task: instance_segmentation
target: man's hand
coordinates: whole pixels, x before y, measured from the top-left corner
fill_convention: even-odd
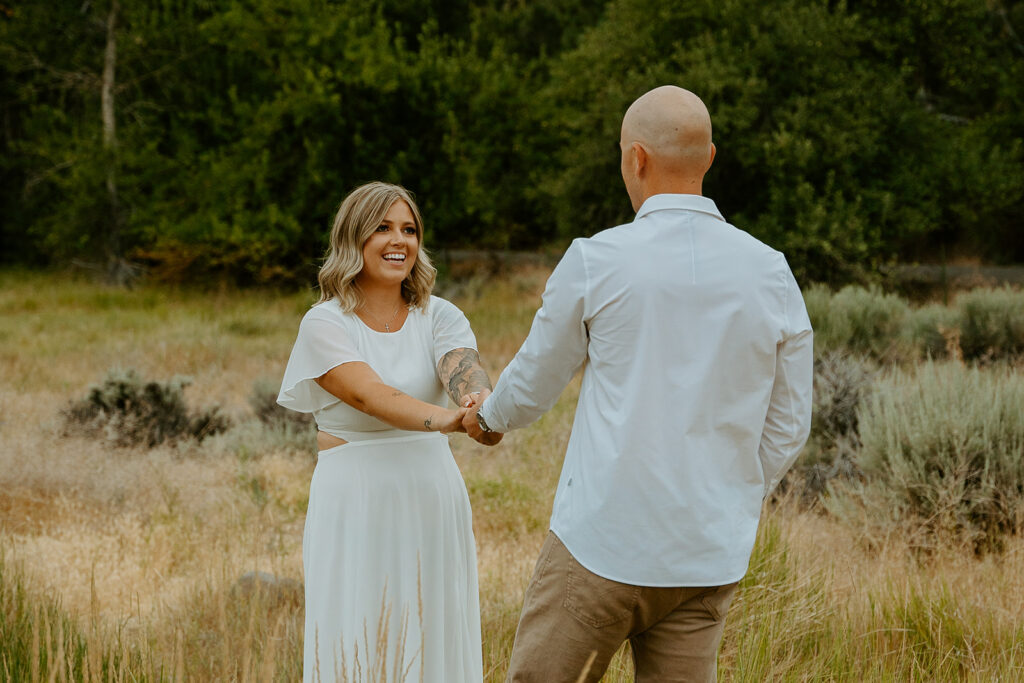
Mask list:
[[[488,446],[492,446],[498,443],[503,438],[503,433],[497,432],[486,432],[480,427],[477,415],[484,401],[491,392],[487,388],[478,392],[474,392],[464,397],[464,407],[468,408],[462,423],[467,434],[479,443]]]

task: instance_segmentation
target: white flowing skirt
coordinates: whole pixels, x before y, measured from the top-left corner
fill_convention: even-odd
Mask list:
[[[470,506],[466,489],[444,434],[425,434],[353,442],[320,452],[311,483],[303,543],[305,591],[304,682],[367,681],[443,683],[481,683],[482,655],[476,557]]]

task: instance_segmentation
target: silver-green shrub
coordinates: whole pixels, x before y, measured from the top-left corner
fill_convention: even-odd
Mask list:
[[[810,321],[815,335],[814,342],[815,352],[829,350],[834,342],[827,330],[829,311],[831,304],[833,293],[828,286],[820,283],[815,283],[803,289],[803,297]]]
[[[1024,292],[1005,287],[997,289],[979,288],[960,294],[955,301],[959,319],[959,341],[964,359],[983,360],[1013,357],[1024,354]]]
[[[811,433],[833,443],[844,438],[852,439],[855,445],[858,441],[858,412],[863,400],[868,396],[874,373],[872,366],[861,358],[840,352],[829,352],[815,360],[814,375],[812,424]]]
[[[960,316],[956,310],[941,304],[930,304],[913,310],[907,320],[907,335],[912,346],[917,349],[919,357],[937,359],[946,358],[959,347],[959,336]]]
[[[861,403],[869,394],[875,371],[874,365],[863,358],[839,351],[827,351],[817,358],[814,364],[812,418],[809,440],[798,462],[798,468],[830,463],[839,455],[847,456],[859,445],[858,420]]]
[[[861,357],[840,351],[828,351],[816,358],[814,367],[813,404],[810,436],[796,466],[786,482],[788,486],[796,486],[803,504],[815,504],[832,479],[853,477],[857,474],[853,459],[859,444],[858,418],[860,406],[869,394],[876,369],[873,363]]]
[[[923,543],[966,541],[978,552],[1002,549],[1004,535],[1020,532],[1024,526],[1024,377],[1010,369],[966,367],[956,362],[936,363],[930,361],[908,370],[897,369],[874,384],[871,397],[864,403],[858,420],[861,445],[856,460],[868,479],[859,493],[865,508],[862,513],[883,525],[909,526],[923,532]]]
[[[886,358],[902,354],[905,343],[904,326],[910,310],[909,305],[897,295],[885,293],[876,287],[866,288],[851,284],[830,296],[825,288],[810,287],[805,295],[805,301],[814,331],[816,351],[820,354],[832,350],[843,350],[876,358]]]

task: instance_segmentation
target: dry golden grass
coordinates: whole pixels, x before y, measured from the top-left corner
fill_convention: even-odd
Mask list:
[[[0,564],[17,568],[33,601],[57,600],[84,635],[93,672],[106,652],[142,668],[134,677],[180,680],[296,680],[301,673],[302,612],[293,595],[242,598],[231,590],[239,576],[254,569],[301,581],[301,533],[314,459],[312,435],[281,435],[253,420],[246,402],[256,380],[280,376],[301,316],[313,299],[312,293],[202,292],[148,288],[120,291],[58,275],[0,271]],[[853,531],[818,513],[785,504],[768,512],[752,567],[730,614],[720,662],[724,680],[1016,680],[1024,676],[1024,540],[1013,537],[1005,554],[979,560],[957,548],[925,558],[912,554],[901,538],[890,538],[868,551]],[[503,680],[523,592],[544,534],[578,389],[575,381],[552,411],[532,428],[508,435],[498,448],[488,450],[456,434],[451,443],[471,496],[478,547],[486,681]],[[123,450],[62,433],[59,411],[115,367],[134,368],[147,378],[193,377],[185,396],[193,406],[219,405],[237,421],[230,431],[197,444]],[[547,272],[537,268],[455,290],[476,331],[485,364],[493,378],[512,356],[528,330]],[[628,652],[621,652],[604,680],[630,681]],[[43,630],[38,648],[54,648]]]

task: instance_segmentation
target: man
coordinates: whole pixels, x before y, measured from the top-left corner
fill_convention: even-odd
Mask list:
[[[762,504],[807,441],[811,411],[812,335],[802,296],[783,255],[725,222],[713,201],[702,196],[702,181],[715,156],[709,113],[698,97],[684,89],[666,85],[642,95],[626,111],[621,130],[621,171],[636,217],[634,221],[573,242],[549,280],[528,337],[490,395],[480,394],[463,423],[472,437],[492,443],[499,433],[528,425],[551,407],[578,368],[585,368],[575,418],[553,506],[550,530],[526,594],[510,665],[509,680],[553,683],[600,679],[621,642],[630,640],[638,682],[712,681],[727,608],[750,560]]]

